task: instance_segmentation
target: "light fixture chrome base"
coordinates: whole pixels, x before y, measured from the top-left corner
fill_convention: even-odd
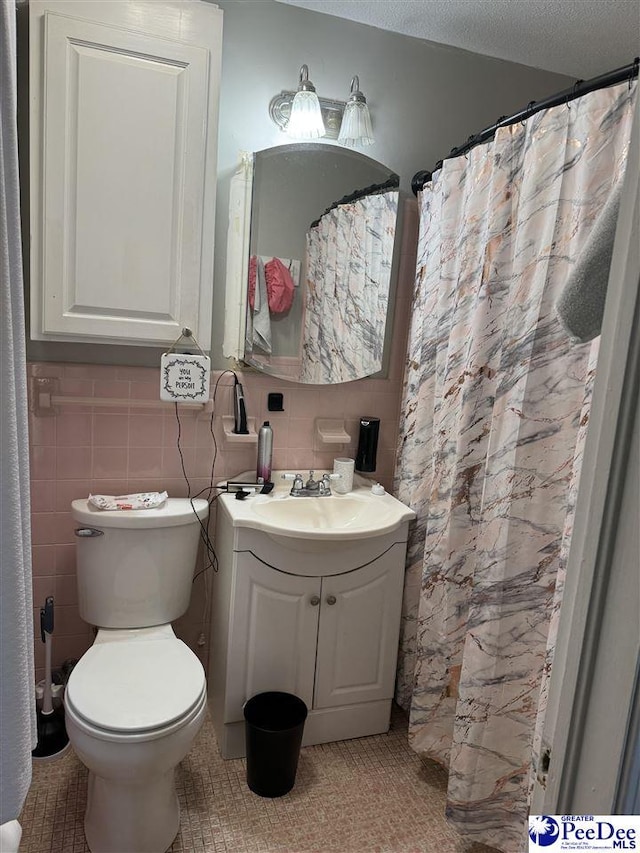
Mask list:
[[[319,97],[320,106],[326,134],[322,138],[334,139],[338,138],[346,102]],[[278,95],[274,96],[269,105],[269,114],[274,123],[279,126],[281,130],[285,132],[290,116],[292,103],[296,93],[292,91],[283,91]]]

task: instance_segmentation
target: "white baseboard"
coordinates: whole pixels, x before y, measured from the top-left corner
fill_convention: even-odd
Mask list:
[[[306,720],[302,745],[306,746],[367,736],[385,732],[389,730],[392,699],[361,704],[310,711]],[[245,723],[241,721],[215,727],[220,752],[224,759],[245,758]]]

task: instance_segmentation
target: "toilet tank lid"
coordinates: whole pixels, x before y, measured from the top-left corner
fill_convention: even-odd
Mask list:
[[[74,520],[83,524],[99,527],[136,529],[143,529],[178,526],[195,523],[206,519],[209,511],[208,501],[201,498],[169,498],[162,506],[154,509],[134,510],[100,510],[92,506],[87,499],[80,499],[72,501],[71,507]]]

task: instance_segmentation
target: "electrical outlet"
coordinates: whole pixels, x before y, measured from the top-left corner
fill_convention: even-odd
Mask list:
[[[284,411],[283,398],[283,394],[279,392],[270,392],[267,396],[267,405],[268,411],[273,412],[280,412]]]

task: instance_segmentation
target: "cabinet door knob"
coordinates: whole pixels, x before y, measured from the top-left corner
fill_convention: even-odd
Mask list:
[[[329,605],[335,605],[337,600],[335,596],[331,594],[326,597],[326,603]]]
[[[311,605],[315,607],[319,605],[320,603],[320,597],[317,595],[312,595],[309,600]]]

